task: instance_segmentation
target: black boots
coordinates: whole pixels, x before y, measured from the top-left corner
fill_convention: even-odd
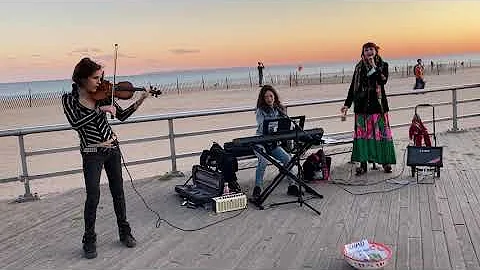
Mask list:
[[[123,243],[126,247],[131,248],[135,247],[136,245],[136,239],[132,236],[131,231],[131,229],[128,223],[126,222],[120,222],[118,223],[119,227],[119,234],[121,243]]]
[[[120,234],[120,240],[126,247],[131,248],[135,247],[136,245],[136,240],[129,231],[128,233]]]
[[[83,245],[84,257],[88,259],[92,259],[97,257],[96,244],[96,234],[92,235],[90,235],[84,234],[82,241]],[[132,248],[136,246],[136,240],[132,235],[129,229],[125,231],[121,231],[120,234],[120,240],[122,244],[129,248]]]
[[[85,234],[82,239],[84,254],[85,258],[90,259],[96,258],[97,257],[96,244],[96,234],[92,235],[87,235]]]

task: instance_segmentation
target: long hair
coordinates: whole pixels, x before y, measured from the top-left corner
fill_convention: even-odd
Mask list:
[[[270,106],[266,104],[265,99],[265,94],[267,91],[271,91],[273,93],[274,97],[274,107],[276,107],[280,109],[285,113],[285,109],[283,105],[280,100],[278,92],[274,89],[274,87],[270,85],[264,85],[260,90],[257,101],[256,109],[264,109]]]
[[[72,81],[80,87],[84,86],[85,80],[92,75],[97,71],[101,69],[103,67],[99,64],[98,64],[89,58],[85,57],[78,62],[75,67],[72,76]]]

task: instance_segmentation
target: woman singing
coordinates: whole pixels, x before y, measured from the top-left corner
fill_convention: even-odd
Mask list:
[[[378,53],[379,47],[371,41],[362,46],[361,59],[356,66],[350,87],[344,105],[341,109],[342,113],[346,114],[353,101],[355,117],[353,149],[351,159],[353,161],[360,162],[360,166],[356,170],[356,174],[360,175],[367,172],[367,162],[376,162],[382,164],[385,172],[389,174],[392,170],[391,165],[396,163],[396,158],[388,112],[389,110],[387,98],[385,92],[385,87],[388,77],[388,63],[384,62]]]

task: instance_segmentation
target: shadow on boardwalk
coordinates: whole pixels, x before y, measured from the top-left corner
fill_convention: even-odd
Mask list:
[[[325,198],[308,201],[322,213],[316,216],[309,208],[293,204],[258,210],[252,205],[236,217],[199,231],[185,232],[172,228],[162,221],[156,229],[156,216],[148,210],[129,182],[125,182],[128,216],[138,242],[135,249],[126,249],[119,243],[111,199],[107,186],[103,186],[97,217],[98,258],[91,260],[82,259],[81,240],[83,229],[83,209],[84,191],[81,189],[35,202],[19,204],[0,203],[1,230],[0,243],[0,269],[145,269],[149,268],[164,269],[352,269],[343,259],[340,251],[344,243],[355,241],[365,238],[385,243],[394,250],[394,258],[385,269],[480,269],[477,253],[480,252],[480,170],[480,128],[461,133],[445,133],[438,136],[438,144],[444,147],[444,166],[434,184],[416,184],[407,166],[402,173],[403,150],[408,142],[397,141],[398,163],[393,174],[399,180],[410,180],[410,185],[402,186],[379,181],[391,176],[379,171],[370,172],[356,182],[370,185],[358,186],[338,186],[330,183],[312,184]],[[176,225],[186,229],[197,228],[239,213],[233,212],[219,214],[203,209],[192,209],[180,206],[181,200],[174,194],[173,185],[184,183],[184,179],[161,181],[157,179],[134,180],[136,188],[151,208]],[[335,156],[333,178],[338,180],[350,178],[351,165],[347,163],[349,155]],[[239,173],[240,183],[250,195],[254,171],[248,170]],[[286,200],[286,185],[282,183],[268,199],[267,203]],[[391,190],[395,191],[356,195],[350,194]],[[272,178],[275,171],[270,171],[268,175]]]

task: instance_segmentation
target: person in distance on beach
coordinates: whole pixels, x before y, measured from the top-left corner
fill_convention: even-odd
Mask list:
[[[415,82],[414,89],[424,89],[425,85],[424,74],[425,69],[421,59],[417,59],[417,63],[414,67]]]
[[[259,86],[263,86],[263,72],[264,68],[265,68],[263,63],[262,62],[258,62],[258,67],[257,65],[259,80]]]
[[[280,100],[277,92],[271,85],[264,85],[261,89],[258,96],[256,108],[256,118],[257,126],[256,135],[263,135],[264,128],[263,127],[264,120],[271,118],[276,118],[281,117],[286,113],[285,109]],[[256,168],[255,183],[253,194],[254,199],[259,197],[262,190],[264,174],[269,161],[255,151],[255,154],[258,158],[258,163]],[[256,145],[268,153],[273,157],[281,162],[284,166],[291,160],[291,156],[276,142],[266,144]],[[292,179],[287,191],[288,195],[298,196],[300,191]]]
[[[369,42],[362,45],[361,59],[356,65],[348,94],[341,111],[345,115],[353,102],[355,115],[353,148],[352,153],[351,160],[355,162],[359,162],[360,166],[356,170],[356,174],[360,175],[367,172],[367,162],[376,162],[382,164],[385,172],[389,174],[392,170],[391,165],[396,163],[396,157],[390,125],[390,119],[388,113],[389,109],[388,102],[385,91],[385,85],[388,79],[388,63],[382,60],[378,52],[379,48],[374,42]]]
[[[121,243],[130,248],[136,246],[136,241],[131,232],[131,228],[126,218],[126,206],[123,186],[121,154],[116,136],[107,120],[107,113],[111,114],[122,122],[134,113],[148,95],[146,91],[142,93],[139,99],[127,108],[123,109],[115,102],[111,106],[111,100],[98,101],[92,98],[91,94],[95,93],[101,82],[103,71],[102,66],[88,58],[83,58],[75,66],[72,77],[72,92],[63,94],[62,99],[63,109],[67,119],[73,129],[77,131],[80,141],[80,149],[83,162],[83,169],[86,191],[86,198],[84,212],[85,231],[82,239],[85,258],[91,259],[97,257],[95,225],[97,208],[100,196],[100,180],[102,168],[105,168],[113,201]]]

